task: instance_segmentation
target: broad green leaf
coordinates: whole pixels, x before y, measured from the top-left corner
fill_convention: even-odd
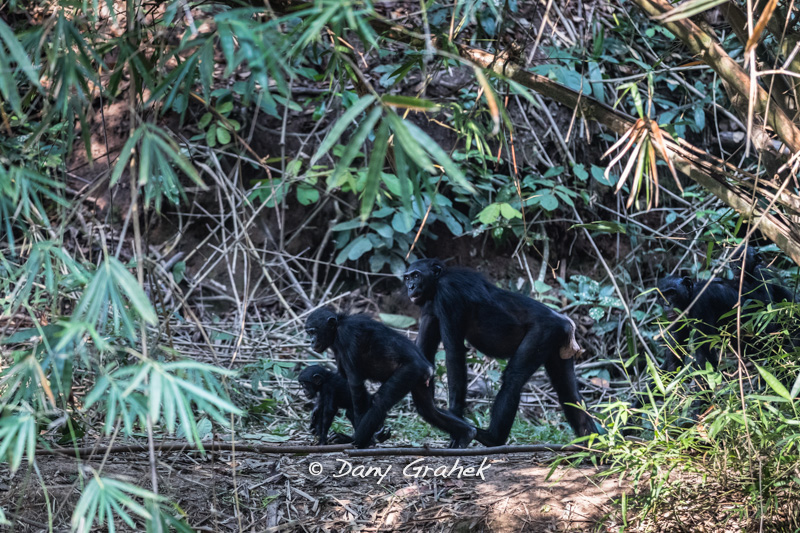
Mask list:
[[[516,218],[522,218],[522,213],[517,209],[513,207],[507,203],[500,203],[500,214],[505,218],[509,220]]]
[[[541,197],[539,204],[541,207],[549,211],[553,211],[557,209],[559,205],[558,199],[553,194],[549,193]]]
[[[495,223],[498,219],[500,215],[500,204],[494,203],[488,206],[479,212],[477,216],[478,220],[483,224],[489,225]]]

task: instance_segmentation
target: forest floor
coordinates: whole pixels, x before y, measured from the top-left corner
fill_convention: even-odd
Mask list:
[[[615,531],[613,501],[619,499],[626,486],[615,479],[595,475],[601,470],[590,466],[558,466],[548,480],[554,454],[518,454],[484,457],[351,457],[343,454],[284,456],[237,453],[235,463],[230,452],[201,455],[197,453],[167,454],[159,456],[159,491],[174,501],[186,515],[188,523],[198,531],[246,531],[251,532],[312,531]],[[36,458],[46,492],[34,472],[23,467],[11,478],[4,466],[0,486],[0,502],[19,533],[48,530],[48,507],[55,531],[65,531],[78,497],[77,468],[100,470],[103,456],[78,463],[73,459],[52,456]],[[102,466],[104,474],[140,485],[149,486],[150,472],[147,458],[111,454]],[[461,479],[457,477],[459,467],[465,467]],[[124,524],[117,520],[118,530],[125,531]]]

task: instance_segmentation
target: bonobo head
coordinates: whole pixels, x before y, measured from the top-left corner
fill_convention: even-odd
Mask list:
[[[314,399],[319,391],[328,371],[320,365],[312,365],[302,370],[297,378],[303,388],[304,392],[309,399]]]
[[[693,298],[693,282],[690,277],[671,276],[662,279],[658,284],[658,290],[662,298],[661,304],[667,313],[668,320],[675,320],[678,315],[674,309],[682,311],[688,307]]]
[[[445,266],[439,259],[422,259],[411,264],[403,276],[404,281],[406,285],[409,298],[414,304],[421,305],[433,298],[438,280]]]
[[[329,308],[322,308],[315,311],[308,317],[305,325],[306,333],[309,335],[313,350],[316,352],[321,353],[330,347],[335,341],[338,324],[338,319],[336,313]]]
[[[734,252],[731,257],[731,263],[738,273],[744,265],[744,272],[748,274],[755,274],[757,268],[763,263],[763,259],[759,251],[754,246],[748,246],[745,254],[744,251],[744,245],[740,245]],[[742,258],[744,252],[744,264]]]

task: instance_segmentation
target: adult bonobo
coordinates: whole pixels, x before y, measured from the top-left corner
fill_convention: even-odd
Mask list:
[[[308,398],[316,401],[312,412],[311,429],[321,446],[328,443],[328,433],[335,417],[340,409],[345,409],[345,415],[355,428],[355,420],[350,390],[346,378],[341,374],[334,372],[320,365],[311,365],[302,370],[297,378]],[[329,442],[334,443],[349,443],[353,441],[351,436],[336,432]],[[383,442],[389,437],[390,432],[384,428],[375,435],[376,441]]]
[[[463,416],[467,389],[466,349],[465,340],[482,353],[494,358],[509,359],[502,377],[502,384],[493,405],[489,430],[479,430],[476,439],[486,446],[502,445],[506,442],[518,409],[522,389],[534,372],[544,364],[568,421],[579,437],[596,432],[596,427],[590,415],[577,406],[582,402],[575,374],[573,356],[581,351],[574,337],[574,324],[569,318],[530,298],[494,287],[483,275],[468,269],[447,267],[438,259],[422,259],[410,265],[404,276],[409,298],[422,309],[417,345],[431,363],[441,340],[445,348],[450,411],[459,417]]]
[[[449,433],[451,437],[451,447],[466,448],[475,436],[475,428],[460,418],[436,408],[428,388],[428,383],[433,374],[433,368],[409,339],[386,326],[363,315],[336,314],[328,308],[315,310],[308,318],[306,324],[306,332],[310,336],[314,351],[321,353],[331,347],[341,373],[345,375],[350,389],[354,410],[355,423],[354,446],[361,448],[369,445],[375,432],[381,427],[389,410],[410,392],[415,406],[422,418],[436,427]],[[383,383],[371,401],[365,386],[365,379]]]
[[[782,284],[778,275],[769,268],[763,265],[763,258],[756,248],[749,246],[745,249],[742,245],[734,251],[730,262],[734,267],[734,281],[738,287],[739,278],[744,271],[742,293],[745,299],[752,299],[766,303],[796,302],[796,296],[793,291]]]
[[[721,330],[736,320],[732,312],[739,301],[738,289],[732,281],[714,278],[697,285],[688,277],[673,276],[661,279],[658,284],[658,290],[663,299],[668,321],[672,322],[664,336],[670,346],[661,369],[673,371],[683,366],[684,362],[676,352],[688,350],[689,340],[693,338],[695,349],[694,357],[696,367],[703,369],[707,360],[716,369],[719,359],[718,354],[712,350],[711,344],[717,337]],[[675,322],[680,314],[688,309],[686,322]]]

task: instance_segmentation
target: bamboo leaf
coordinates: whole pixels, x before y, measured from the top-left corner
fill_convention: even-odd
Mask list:
[[[344,132],[359,115],[367,109],[375,100],[374,95],[367,95],[362,97],[357,101],[345,112],[331,129],[322,142],[314,156],[313,156],[309,165],[312,166],[323,156],[337,143]]]

